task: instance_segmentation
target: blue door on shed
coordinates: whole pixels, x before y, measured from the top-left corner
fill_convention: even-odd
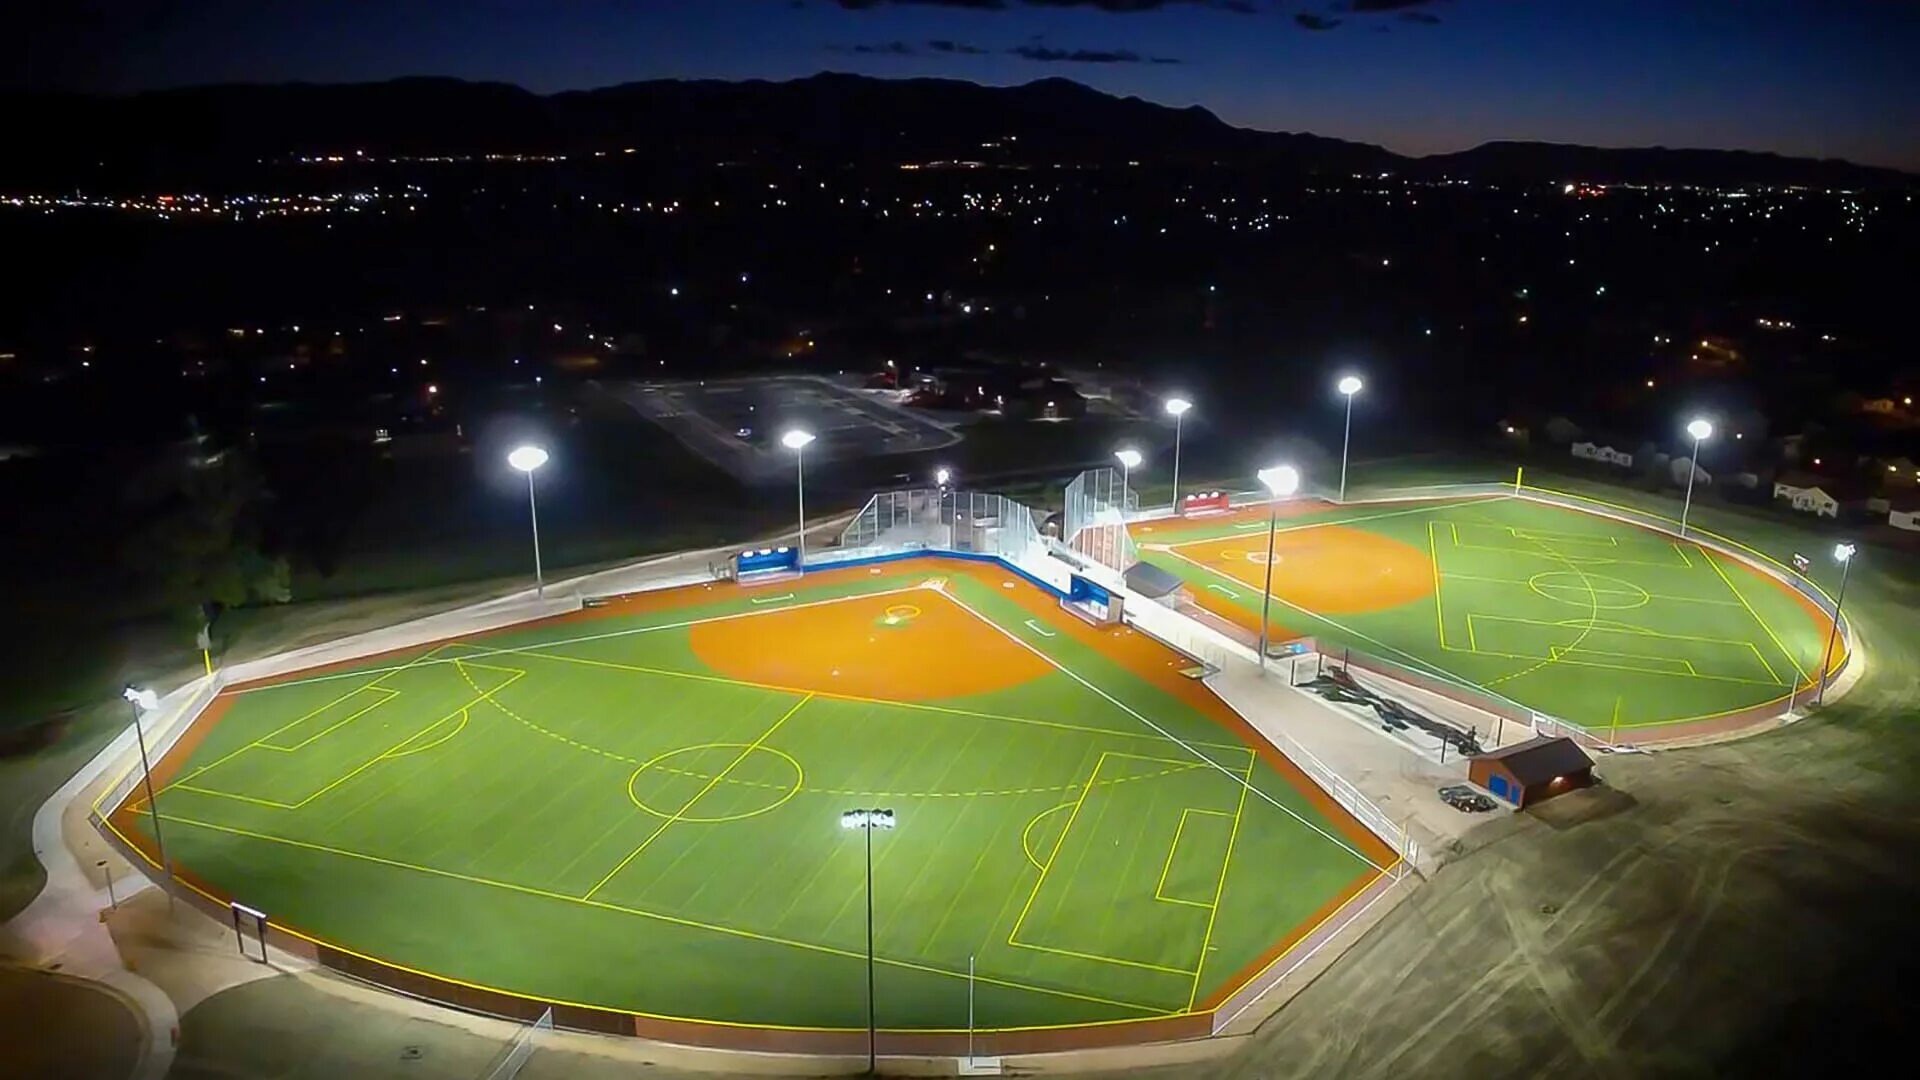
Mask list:
[[[1489,775],[1489,789],[1495,796],[1512,801],[1509,791],[1509,787],[1506,778],[1498,773]]]

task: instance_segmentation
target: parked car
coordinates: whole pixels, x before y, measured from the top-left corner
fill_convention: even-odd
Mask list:
[[[1492,798],[1467,785],[1449,785],[1438,789],[1440,798],[1449,805],[1461,811],[1470,813],[1491,811],[1498,805]]]

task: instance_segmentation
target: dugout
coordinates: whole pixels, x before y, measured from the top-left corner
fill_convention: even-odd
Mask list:
[[[1524,808],[1575,789],[1593,785],[1593,762],[1580,747],[1569,738],[1538,736],[1530,740],[1474,757],[1469,763],[1469,780],[1518,808]]]

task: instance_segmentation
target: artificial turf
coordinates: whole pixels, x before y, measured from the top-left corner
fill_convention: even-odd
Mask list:
[[[865,837],[840,828],[843,809],[890,807],[899,827],[872,837],[879,1024],[891,1028],[965,1028],[970,958],[978,974],[974,1006],[980,1028],[1013,1028],[1152,1017],[1206,1009],[1388,866],[1393,856],[1180,670],[1187,662],[1128,630],[1086,627],[1016,575],[977,563],[918,559],[761,588],[705,587],[227,692],[159,770],[168,855],[211,891],[269,912],[276,922],[342,948],[472,985],[656,1016],[775,1026],[857,1028],[865,1024]],[[118,830],[145,839],[146,807],[136,799],[112,817]]]
[[[1479,497],[1296,509],[1279,521],[1271,625],[1275,640],[1311,634],[1325,652],[1348,648],[1498,693],[1528,708],[1600,731],[1655,727],[1732,713],[1807,692],[1826,647],[1830,622],[1807,599],[1747,562],[1703,545],[1600,516],[1527,498]],[[1142,558],[1183,578],[1206,606],[1257,631],[1266,569],[1266,514],[1255,510],[1221,516],[1134,525]]]

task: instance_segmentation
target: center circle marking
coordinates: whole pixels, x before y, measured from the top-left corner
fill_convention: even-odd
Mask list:
[[[1600,610],[1624,610],[1645,606],[1652,600],[1647,590],[1629,581],[1614,577],[1565,571],[1542,571],[1529,578],[1527,584],[1532,591],[1548,599],[1578,607],[1589,607]]]
[[[770,812],[793,798],[801,790],[804,774],[798,762],[785,752],[769,746],[738,743],[710,743],[679,747],[660,754],[640,765],[630,776],[626,786],[630,800],[640,809],[659,818],[689,823],[718,823],[742,820]],[[725,814],[702,814],[699,810],[700,797],[695,796],[692,805],[677,810],[650,805],[636,790],[637,782],[650,771],[682,774],[703,781],[712,781],[714,772],[679,768],[672,763],[673,758],[713,750],[731,751],[723,761],[732,761],[739,757],[742,765],[757,755],[767,755],[780,761],[791,771],[792,780],[778,788],[753,784],[752,789],[766,796],[765,804],[748,810]],[[721,785],[731,782],[723,779]]]

